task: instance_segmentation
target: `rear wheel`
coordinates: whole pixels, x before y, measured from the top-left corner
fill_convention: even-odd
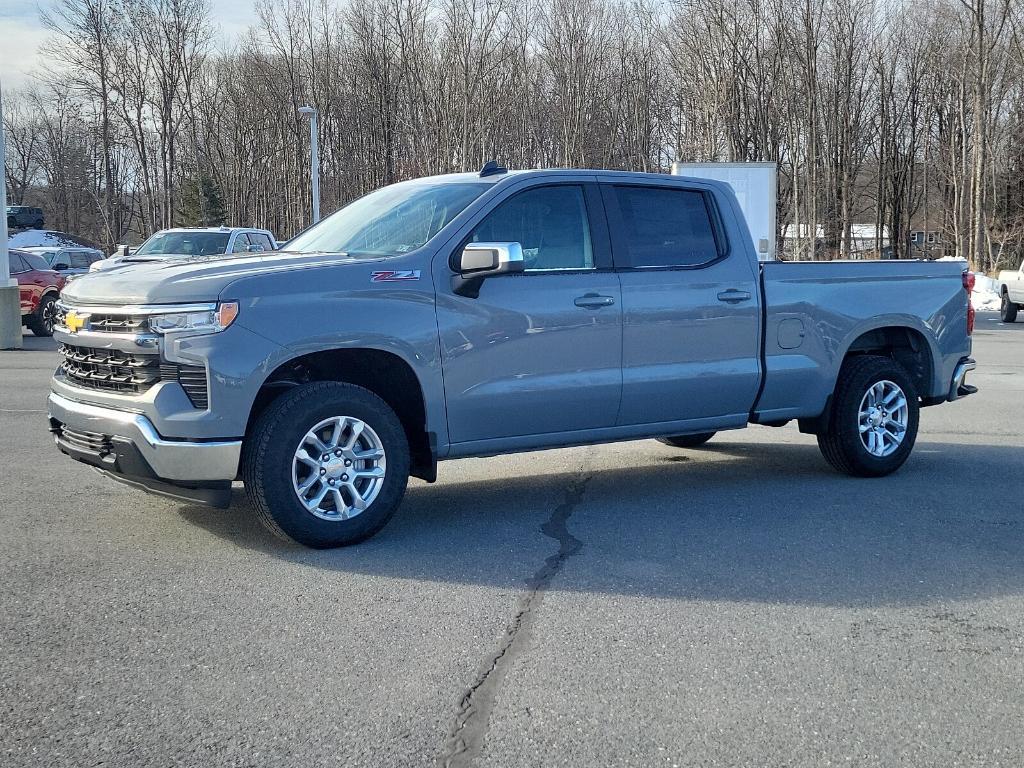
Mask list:
[[[682,448],[693,448],[701,446],[710,440],[716,433],[714,432],[703,433],[675,436],[663,437],[657,438],[659,442],[675,447]]]
[[[386,403],[370,391],[354,385],[335,382],[318,382],[297,386],[270,406],[259,418],[243,448],[242,478],[258,518],[274,533],[314,548],[327,548],[356,543],[373,535],[387,523],[403,499],[408,479],[410,459],[406,436],[400,420]]]
[[[31,315],[27,324],[36,336],[47,337],[52,336],[55,322],[56,297],[52,295],[47,295],[42,298],[37,308],[36,312]]]
[[[880,477],[896,471],[908,458],[915,443],[919,420],[919,403],[913,383],[904,368],[892,359],[880,356],[867,355],[851,358],[842,366],[834,395],[828,431],[817,438],[820,450],[828,462],[838,471],[858,477]]]
[[[1018,305],[1010,300],[1008,295],[1005,291],[1001,297],[1000,315],[1002,322],[1009,323],[1015,322],[1017,315]]]

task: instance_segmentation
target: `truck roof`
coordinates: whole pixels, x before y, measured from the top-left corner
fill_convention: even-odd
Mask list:
[[[626,180],[642,180],[654,177],[670,183],[689,182],[696,182],[732,192],[731,186],[725,182],[703,177],[693,177],[656,172],[579,168],[543,168],[535,169],[509,170],[493,172],[483,175],[479,172],[464,172],[438,175],[408,180],[412,182],[418,181],[447,182],[455,183],[471,181],[497,183],[510,179],[532,176],[567,176],[583,174],[590,174],[607,178],[611,177]]]
[[[194,232],[217,233],[227,233],[243,231],[268,232],[268,230],[254,227],[232,227],[223,226],[219,227],[175,227],[158,230],[161,232]]]

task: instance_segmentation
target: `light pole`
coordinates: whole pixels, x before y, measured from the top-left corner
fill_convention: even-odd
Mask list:
[[[3,217],[0,221],[0,349],[20,349],[22,345],[22,328],[20,302],[20,292],[17,281],[11,279],[10,270],[6,209],[7,205],[6,187],[5,147],[2,116],[3,112],[2,97],[2,87],[0,87],[0,205],[4,210]]]
[[[312,189],[313,223],[317,223],[320,219],[319,163],[318,138],[318,114],[316,108],[309,106],[303,106],[298,109],[299,113],[307,116],[310,120],[311,179]]]

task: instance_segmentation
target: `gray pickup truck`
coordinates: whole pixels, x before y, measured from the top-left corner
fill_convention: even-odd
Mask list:
[[[489,163],[480,174],[455,174],[394,184],[359,199],[292,240],[284,253],[137,265],[82,277],[64,292],[55,333],[63,357],[48,402],[50,428],[61,451],[126,483],[176,497],[225,506],[234,480],[242,479],[257,515],[274,531],[314,548],[354,543],[377,532],[400,505],[410,474],[432,482],[438,460],[644,438],[690,448],[703,444],[717,431],[798,421],[801,431],[815,434],[825,458],[836,470],[862,477],[884,476],[902,466],[915,444],[920,408],[957,399],[976,390],[968,384],[973,317],[965,265],[955,262],[759,263],[732,189],[721,182],[654,174],[575,170],[510,172]]]

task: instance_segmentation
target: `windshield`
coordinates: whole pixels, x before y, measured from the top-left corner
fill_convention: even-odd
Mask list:
[[[288,251],[346,253],[353,256],[381,256],[401,254],[423,246],[468,205],[491,186],[486,183],[436,183],[413,181],[391,185],[373,192],[355,201],[294,238],[286,246]]]
[[[229,233],[208,232],[158,232],[153,235],[131,254],[138,255],[176,254],[185,255],[210,255],[223,253],[226,249],[229,238]]]

